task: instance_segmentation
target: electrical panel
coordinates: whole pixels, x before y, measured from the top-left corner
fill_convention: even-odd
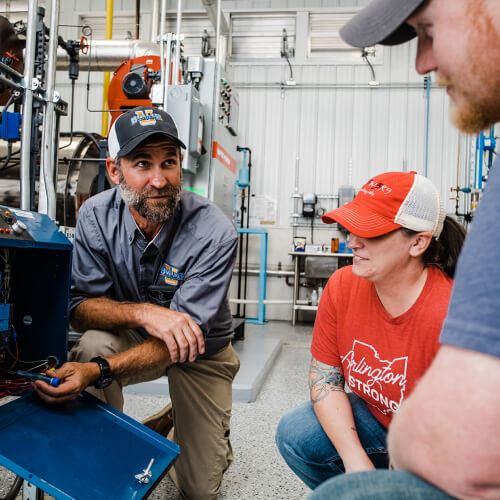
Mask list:
[[[205,58],[203,64],[203,74],[197,82],[204,124],[201,137],[204,150],[199,159],[199,167],[195,175],[183,175],[183,187],[206,197],[217,205],[232,220],[233,213],[234,188],[238,170],[241,162],[241,155],[237,153],[238,140],[237,131],[238,109],[238,96],[222,67],[212,58]],[[193,81],[197,78],[193,72]],[[177,124],[178,118],[174,116]],[[170,102],[168,106],[170,111]]]
[[[170,86],[168,89],[167,110],[174,119],[178,130],[179,136],[186,144],[182,166],[183,170],[191,173],[196,174],[199,164],[199,159],[202,153],[203,121],[203,111],[198,91],[192,83],[184,85]]]
[[[28,391],[31,387],[27,379],[11,375],[15,371],[24,371],[36,374],[48,367],[66,361],[71,257],[72,245],[63,234],[59,232],[56,224],[45,215],[8,207],[0,206],[0,396],[18,395]]]

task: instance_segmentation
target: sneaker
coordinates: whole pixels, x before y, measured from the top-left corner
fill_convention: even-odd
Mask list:
[[[172,406],[170,402],[168,405],[159,412],[149,417],[141,423],[166,438],[173,426]]]

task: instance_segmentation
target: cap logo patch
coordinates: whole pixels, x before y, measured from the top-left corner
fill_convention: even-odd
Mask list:
[[[382,183],[371,180],[363,187],[360,191],[371,196],[375,196],[375,191],[380,191],[382,194],[387,195],[391,193],[393,189],[389,187]]]
[[[135,111],[135,116],[131,117],[131,124],[133,125],[137,123],[142,126],[148,126],[155,125],[157,120],[163,120],[160,114],[155,112],[151,109],[146,110],[139,110]]]

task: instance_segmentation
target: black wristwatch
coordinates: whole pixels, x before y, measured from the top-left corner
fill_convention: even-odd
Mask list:
[[[100,375],[96,382],[94,383],[94,387],[98,389],[102,389],[108,387],[112,383],[113,379],[108,361],[101,357],[95,357],[90,360],[90,362],[94,362],[98,364],[100,371]]]

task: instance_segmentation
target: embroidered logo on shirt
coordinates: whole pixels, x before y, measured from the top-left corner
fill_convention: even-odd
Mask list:
[[[179,272],[178,268],[171,266],[165,262],[160,269],[160,275],[164,280],[166,284],[177,286],[182,279],[183,281],[183,273]]]
[[[147,109],[145,110],[141,110],[135,111],[135,115],[130,119],[132,126],[138,122],[142,126],[147,126],[156,124],[156,120],[163,120],[160,114],[155,112],[151,109]]]
[[[351,389],[385,415],[396,412],[403,400],[407,381],[406,377],[408,358],[407,356],[391,360],[381,360],[377,351],[373,346],[354,340],[352,348],[342,359],[345,377]]]

